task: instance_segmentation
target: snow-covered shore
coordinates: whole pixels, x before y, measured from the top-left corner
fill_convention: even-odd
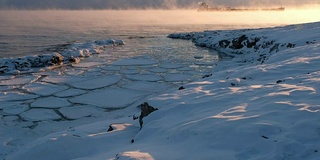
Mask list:
[[[210,31],[195,33],[174,34],[169,37],[192,39],[198,45],[212,48],[233,56],[233,59],[222,60],[218,62],[210,75],[203,79],[184,85],[185,89],[179,90],[176,86],[158,95],[151,94],[143,99],[138,99],[142,95],[153,90],[166,90],[169,86],[155,85],[149,82],[134,83],[120,89],[100,89],[108,85],[99,82],[118,83],[119,77],[115,76],[97,78],[95,83],[75,77],[42,77],[44,82],[57,83],[62,83],[79,88],[93,89],[88,93],[81,93],[81,90],[57,90],[49,84],[32,84],[26,87],[28,93],[36,93],[23,95],[12,93],[0,95],[1,101],[7,101],[5,106],[1,106],[1,139],[0,153],[9,160],[14,159],[72,159],[83,160],[122,159],[214,159],[237,160],[263,160],[267,159],[284,160],[298,160],[302,159],[317,160],[320,156],[320,115],[319,90],[320,72],[318,66],[320,59],[320,22],[264,29],[225,31]],[[103,109],[115,107],[122,108],[133,101],[130,99],[137,99],[136,103],[130,104],[127,108],[106,113],[104,117],[100,118],[89,117],[70,122],[55,121],[55,117],[60,116],[77,118],[77,112],[82,114],[89,113],[99,114],[91,106],[98,106]],[[159,109],[143,119],[144,123],[140,131],[139,122],[132,119],[133,114],[139,115],[139,111],[135,106],[145,101]],[[156,63],[150,60],[137,58],[119,61],[110,69],[115,69],[119,66],[133,64],[147,65]],[[30,76],[13,82],[6,81],[0,86],[2,91],[19,84],[33,81],[34,77]],[[60,97],[74,95],[75,97],[67,101],[56,98],[38,99],[32,96],[38,95],[47,96],[53,94]],[[28,120],[33,122],[32,118],[49,119],[36,126],[28,125]],[[8,113],[25,111],[29,107],[33,110],[32,114],[25,113],[18,116],[8,116]],[[18,117],[23,117],[26,121],[16,126],[8,125]],[[178,75],[170,74],[169,80],[186,79],[185,75]],[[74,103],[85,104],[80,111],[70,105],[70,101]],[[14,103],[26,99],[35,99],[35,101],[25,102],[19,107]],[[56,131],[57,126],[68,126],[63,129]],[[47,102],[60,103],[51,106]],[[130,92],[123,88],[132,88]],[[108,132],[110,124],[113,130]],[[128,97],[121,101],[120,97]],[[45,86],[46,90],[38,89]]]

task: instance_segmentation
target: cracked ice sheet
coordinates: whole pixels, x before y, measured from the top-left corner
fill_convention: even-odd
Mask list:
[[[105,87],[113,85],[117,83],[121,78],[121,76],[117,76],[115,75],[113,76],[108,76],[100,77],[83,81],[70,84],[72,86],[76,88],[83,89],[96,89]]]
[[[73,64],[72,65],[73,67],[84,68],[88,68],[101,65],[106,64],[102,62],[79,62],[81,63]]]
[[[45,82],[57,84],[67,84],[69,85],[77,82],[84,81],[90,79],[89,77],[73,76],[55,76],[57,75],[53,76],[46,77],[41,81]]]
[[[6,80],[0,81],[0,86],[3,85],[22,85],[27,84],[37,79],[39,77],[37,76],[22,76],[24,77],[19,77]]]
[[[22,93],[18,92],[3,92],[5,93],[0,93],[0,101],[1,103],[5,101],[18,101],[27,100],[37,98],[40,96],[35,95]]]
[[[4,108],[18,105],[21,105],[21,102],[1,102],[0,107],[0,109],[4,109]]]
[[[107,88],[107,89],[96,91],[86,94],[70,99],[71,102],[74,103],[84,104],[97,106],[103,108],[108,108],[112,109],[123,108],[127,107],[143,96],[146,95],[141,92],[134,91],[130,90],[111,88]]]
[[[71,105],[71,103],[66,100],[67,99],[52,97],[48,97],[46,98],[42,98],[37,100],[32,103],[31,102],[31,107],[34,108],[48,108],[52,109],[55,108],[59,108],[66,107]]]
[[[72,89],[65,90],[54,94],[54,96],[56,96],[62,98],[75,96],[80,95],[86,93],[86,91],[78,89],[76,89],[70,88]]]
[[[139,81],[148,81],[153,82],[162,80],[162,77],[154,74],[140,74],[136,75],[127,75],[126,77],[129,79]]]
[[[185,67],[185,66],[181,64],[167,63],[166,64],[162,64],[159,66],[160,68],[169,69],[175,69]]]
[[[21,114],[21,117],[26,120],[33,121],[37,121],[54,120],[58,120],[62,118],[57,114],[57,113],[50,109],[32,109],[30,110],[29,110]]]
[[[26,105],[14,105],[16,106],[12,106],[4,108],[3,111],[5,114],[12,115],[17,115],[24,112],[28,110],[30,108]]]
[[[62,115],[68,119],[78,119],[83,117],[87,117],[99,111],[93,106],[89,105],[84,105],[86,106],[79,106],[67,107],[59,109],[59,111]]]
[[[123,59],[119,60],[113,63],[112,65],[121,66],[137,66],[152,65],[157,64],[157,62],[152,60],[138,57],[139,58]]]
[[[68,87],[64,86],[59,86],[46,83],[31,83],[33,84],[29,84],[24,87],[27,91],[32,93],[35,94],[43,96],[48,96],[61,91],[68,89]]]

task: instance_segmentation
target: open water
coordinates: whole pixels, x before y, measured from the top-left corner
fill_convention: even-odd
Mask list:
[[[176,40],[172,40],[165,37],[171,33],[211,30],[253,28],[268,27],[303,22],[305,21],[298,17],[294,20],[288,17],[286,12],[270,12],[266,13],[262,12],[198,12],[194,10],[162,11],[163,10],[141,11],[134,10],[128,11],[94,10],[72,11],[56,10],[21,11],[13,10],[0,11],[0,58],[17,57],[32,55],[36,55],[55,51],[65,45],[77,42],[85,42],[111,38],[124,40],[127,45],[113,51],[122,55],[122,58],[126,54],[132,55],[141,54],[152,54],[160,58],[174,58],[183,59],[194,58],[190,56],[199,53],[208,55],[210,59],[216,52],[196,47],[190,41]]]

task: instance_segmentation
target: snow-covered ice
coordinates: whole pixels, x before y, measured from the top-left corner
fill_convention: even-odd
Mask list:
[[[0,158],[8,160],[31,159],[43,158],[48,160],[53,159],[99,160],[106,159],[212,159],[245,160],[283,159],[298,160],[302,159],[317,160],[320,156],[320,117],[319,90],[320,36],[320,22],[271,28],[250,30],[236,30],[196,32],[170,35],[171,38],[193,39],[194,44],[215,49],[229,56],[215,64],[195,59],[194,66],[157,61],[147,57],[129,58],[117,61],[112,66],[117,68],[111,71],[121,78],[116,85],[95,89],[75,89],[79,86],[88,86],[90,81],[99,77],[85,76],[88,70],[104,74],[108,65],[91,66],[76,76],[63,75],[75,68],[67,68],[63,71],[56,71],[58,75],[50,74],[40,78],[29,84],[34,79],[24,80],[19,79],[10,85],[8,81],[2,85],[11,87],[18,85],[30,89],[31,83],[52,83],[63,88],[68,87],[70,89],[53,92],[53,97],[40,97],[39,93],[29,94],[20,89],[0,94],[0,134]],[[159,109],[143,118],[143,126],[140,130],[139,120],[134,121],[132,117],[140,115],[139,104],[146,102]],[[200,67],[212,67],[212,72],[197,80],[192,79],[204,73]],[[182,90],[173,81],[186,81],[195,81],[183,84]],[[147,78],[153,78],[158,76],[162,78],[149,83]],[[125,74],[127,70],[134,70],[140,74]],[[106,75],[96,82],[110,82],[110,80],[102,80]],[[81,85],[72,86],[73,83],[89,82]],[[167,70],[163,73],[159,68]],[[48,90],[54,89],[48,86]]]
[[[118,89],[108,88],[103,90],[95,91],[91,92],[83,95],[72,98],[69,100],[73,103],[83,104],[92,105],[103,108],[112,109],[119,109],[127,107],[132,104],[144,95],[143,93],[135,91],[130,90]]]
[[[172,73],[170,74],[166,74],[163,76],[165,81],[170,82],[178,82],[191,81],[193,78],[193,76],[188,74],[178,74]]]

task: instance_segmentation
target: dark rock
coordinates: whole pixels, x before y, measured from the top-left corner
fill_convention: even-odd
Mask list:
[[[63,63],[63,59],[64,59],[62,55],[58,53],[55,53],[55,55],[53,55],[51,61],[53,65],[58,65],[62,63]]]
[[[264,48],[262,49],[268,48],[273,45],[275,41],[273,40],[271,41],[267,41],[263,43],[261,47]]]
[[[278,52],[279,51],[279,47],[280,45],[281,44],[277,43],[275,44],[270,48],[269,53],[273,52],[274,51]]]
[[[21,60],[16,60],[14,63],[16,69],[20,71],[25,71],[30,69],[31,67],[31,63],[27,61]]]
[[[231,46],[228,48],[235,49],[240,49],[244,47],[245,46],[241,43],[245,41],[245,40],[249,40],[248,39],[246,35],[243,35],[237,38],[232,41],[232,46]]]
[[[220,41],[219,42],[219,46],[223,48],[227,48],[231,42],[227,40],[222,40]]]
[[[294,48],[295,46],[295,44],[289,43],[287,44],[287,48]]]
[[[131,143],[134,143],[134,139],[133,140],[132,138]]]
[[[181,90],[186,89],[182,86],[178,88],[180,89],[178,90]]]
[[[279,80],[275,82],[277,83],[277,84],[285,81]]]
[[[109,126],[109,130],[108,128],[107,132],[110,132],[114,130],[114,127],[113,129],[112,124],[110,124]]]
[[[207,78],[212,76],[212,74],[208,74],[206,75],[205,75],[201,78]]]
[[[251,43],[248,39],[247,42],[247,48],[251,48],[257,45],[255,44],[260,41],[260,38],[256,38],[258,37],[254,38],[254,39]]]
[[[235,86],[235,83],[231,83],[231,86]]]
[[[143,124],[143,118],[147,116],[151,113],[157,110],[158,110],[158,109],[151,106],[146,102],[144,102],[144,103],[140,105],[141,113],[139,117],[140,129],[142,128]]]
[[[0,73],[4,73],[8,71],[8,66],[0,66]]]
[[[139,116],[133,115],[133,120],[135,120],[139,118]]]

